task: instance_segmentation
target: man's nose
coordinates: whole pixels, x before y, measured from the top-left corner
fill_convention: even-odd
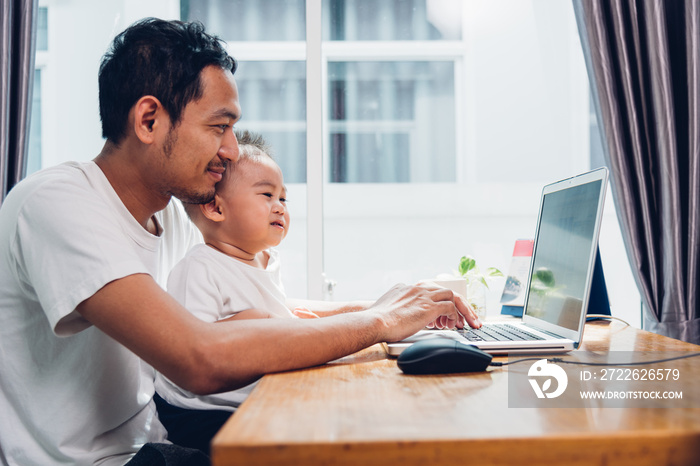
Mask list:
[[[222,158],[231,162],[236,163],[239,157],[239,147],[237,139],[232,127],[227,129],[221,145],[217,154]]]

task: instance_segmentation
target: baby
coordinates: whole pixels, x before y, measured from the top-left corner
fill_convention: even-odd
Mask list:
[[[286,191],[281,170],[269,154],[269,148],[261,136],[246,131],[236,134],[239,141],[240,155],[238,161],[229,165],[216,189],[215,199],[207,204],[185,204],[189,216],[202,233],[205,243],[193,247],[171,272],[167,283],[168,292],[197,317],[209,323],[228,319],[318,317],[315,313],[301,308],[292,312],[288,306],[281,280],[279,257],[274,248],[286,237],[290,223],[290,217],[286,205]],[[208,450],[207,442],[197,443],[193,437],[211,437],[225,420],[246,398],[255,384],[225,393],[203,396],[193,394],[175,385],[161,374],[157,374],[155,386],[159,396],[155,397],[161,420],[169,432],[169,439],[173,442]],[[208,424],[212,432],[204,434]]]
[[[217,188],[214,201],[207,204],[186,206],[189,215],[202,233],[205,244],[197,246],[172,270],[168,282],[168,291],[195,315],[206,321],[216,321],[228,318],[263,317],[293,317],[287,306],[280,277],[279,256],[273,247],[279,245],[288,232],[290,219],[286,204],[286,190],[280,168],[268,154],[269,149],[261,136],[244,131],[239,137],[240,156],[238,162],[230,164]],[[246,313],[244,309],[256,309],[265,310]]]

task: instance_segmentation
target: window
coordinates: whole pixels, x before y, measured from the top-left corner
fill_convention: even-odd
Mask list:
[[[507,270],[515,239],[533,237],[540,188],[546,183],[596,167],[602,162],[600,141],[590,104],[588,83],[571,3],[557,0],[381,0],[175,0],[139,1],[41,0],[46,13],[46,51],[37,51],[41,131],[41,164],[46,167],[67,159],[90,160],[103,146],[97,108],[97,66],[113,35],[145,15],[203,21],[209,31],[221,36],[241,65],[236,74],[244,116],[237,127],[262,132],[271,143],[288,185],[292,227],[282,246],[283,278],[289,295],[323,298],[324,283],[320,271],[337,284],[330,299],[374,299],[396,282],[413,282],[455,269],[460,255],[473,254],[479,263]],[[610,194],[600,242],[612,303],[637,324],[640,316],[627,305],[639,299],[628,265]],[[307,77],[307,49],[320,52],[320,70]],[[489,298],[490,312],[497,312],[501,283],[494,282]],[[319,113],[308,111],[307,101],[322,102]],[[322,138],[322,154],[307,151]],[[321,134],[309,141],[307,134]]]

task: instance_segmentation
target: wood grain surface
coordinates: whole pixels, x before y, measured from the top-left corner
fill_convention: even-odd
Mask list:
[[[700,407],[666,408],[600,408],[594,400],[587,408],[508,408],[508,368],[490,368],[487,372],[436,376],[406,376],[399,370],[394,359],[388,358],[379,344],[353,355],[319,367],[265,376],[244,404],[215,437],[212,446],[213,465],[541,465],[700,465]],[[583,346],[577,351],[603,354],[609,351],[634,351],[643,354],[676,351],[699,351],[700,347],[633,328],[617,322],[593,322],[586,325]],[[700,390],[700,358],[692,358],[682,364],[682,390]],[[527,371],[527,367],[511,366],[510,371]]]

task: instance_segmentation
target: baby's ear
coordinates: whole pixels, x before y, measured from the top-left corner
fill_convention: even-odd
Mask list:
[[[204,216],[208,219],[215,222],[219,222],[223,221],[225,217],[223,211],[220,206],[220,199],[218,195],[215,195],[215,199],[208,203],[199,205]]]

